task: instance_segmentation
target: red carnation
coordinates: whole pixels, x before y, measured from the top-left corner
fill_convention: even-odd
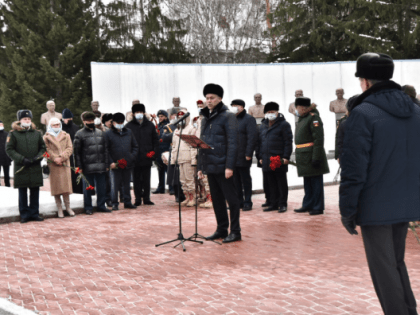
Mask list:
[[[94,187],[91,185],[90,185],[85,189],[88,190],[94,190]]]
[[[161,142],[163,142],[163,139],[158,140]]]
[[[80,173],[80,169],[78,166],[75,170],[75,174],[76,174]]]
[[[45,152],[43,155],[43,157],[48,158],[51,156],[47,153],[49,152]]]
[[[280,156],[272,156],[274,157],[270,157],[270,166],[271,170],[275,171],[276,169],[281,167],[282,163],[281,158]]]
[[[155,156],[155,152],[154,151],[150,151],[149,154],[148,152],[146,156],[149,158],[153,158]]]

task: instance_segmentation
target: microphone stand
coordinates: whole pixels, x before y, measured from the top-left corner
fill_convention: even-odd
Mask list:
[[[204,242],[190,239],[185,239],[182,233],[182,227],[181,208],[180,189],[180,185],[178,185],[178,195],[179,215],[179,231],[178,236],[177,238],[163,243],[157,244],[154,246],[156,247],[170,243],[174,242],[179,241],[179,243],[173,247],[175,248],[180,245],[182,245],[184,253],[186,249],[183,243],[187,241],[204,244],[202,243]],[[178,145],[178,148],[176,160],[176,165],[178,172],[178,177],[180,173],[178,160],[179,156],[180,144],[182,140],[181,137],[180,137]],[[180,131],[180,136],[182,135],[183,128],[181,126]],[[175,136],[174,133],[173,136]]]

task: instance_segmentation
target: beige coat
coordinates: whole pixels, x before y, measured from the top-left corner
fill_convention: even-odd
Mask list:
[[[69,194],[73,193],[72,187],[71,176],[71,170],[69,167],[57,165],[54,161],[55,158],[60,157],[63,159],[63,164],[70,166],[70,162],[69,159],[73,151],[73,147],[70,136],[67,132],[61,131],[59,135],[55,137],[47,132],[44,136],[44,141],[46,145],[47,151],[50,156],[48,163],[50,170],[50,178],[51,194],[52,196],[64,194]]]
[[[185,141],[181,141],[178,161],[180,164],[188,162],[193,165],[197,165],[197,149],[191,148]],[[180,140],[179,133],[180,135],[180,130],[178,127],[174,132],[172,143],[171,164],[174,165],[176,161],[178,146]],[[186,120],[186,125],[182,132],[183,135],[195,135],[196,130],[190,123],[190,119],[189,116]]]

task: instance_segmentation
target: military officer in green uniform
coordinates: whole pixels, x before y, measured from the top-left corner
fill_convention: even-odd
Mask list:
[[[301,208],[293,210],[298,213],[309,212],[310,215],[324,214],[324,198],[323,175],[329,173],[329,169],[326,154],[324,148],[324,137],[323,124],[315,104],[311,104],[311,99],[304,97],[298,97],[295,102],[296,110],[296,114],[299,118],[295,134],[296,154],[297,171],[299,177],[304,177],[304,186],[305,194]]]

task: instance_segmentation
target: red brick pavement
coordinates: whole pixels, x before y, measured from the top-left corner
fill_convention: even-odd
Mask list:
[[[13,302],[44,314],[92,314],[268,314],[382,314],[371,282],[360,235],[351,237],[340,224],[337,205],[338,186],[326,187],[326,215],[314,217],[293,213],[292,209],[299,206],[304,192],[300,190],[290,192],[289,211],[283,214],[275,212],[265,213],[261,212],[262,195],[254,196],[254,211],[241,213],[243,242],[220,245],[209,242],[201,244],[186,243],[187,251],[167,245],[156,248],[154,244],[175,238],[178,231],[178,219],[177,206],[168,195],[152,196],[157,206],[142,206],[135,210],[121,210],[110,214],[96,213],[92,216],[80,215],[73,218],[55,219],[24,224],[12,223],[0,226],[0,234],[2,251],[0,281],[0,297],[10,297]],[[420,246],[410,232],[407,241],[407,263],[414,293],[420,297]],[[199,234],[210,235],[215,229],[215,219],[212,209],[199,211]],[[194,234],[194,210],[184,210],[183,214],[184,236]]]

